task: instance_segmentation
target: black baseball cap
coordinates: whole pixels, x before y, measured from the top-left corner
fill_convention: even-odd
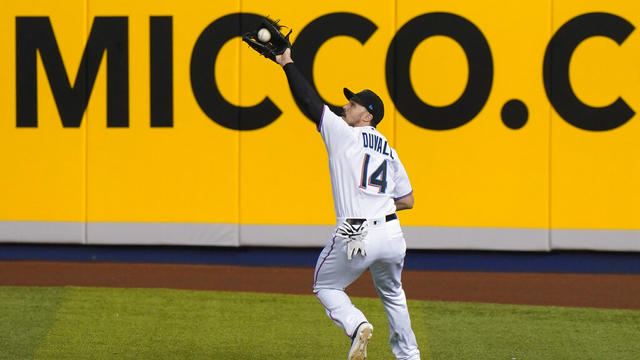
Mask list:
[[[352,100],[357,103],[363,106],[371,113],[373,117],[372,122],[374,127],[381,121],[384,115],[384,106],[382,100],[372,91],[368,89],[363,90],[358,93],[354,93],[345,87],[343,90],[344,94],[348,100]]]

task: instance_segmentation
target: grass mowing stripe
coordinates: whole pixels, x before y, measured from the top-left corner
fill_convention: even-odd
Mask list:
[[[0,286],[0,359],[32,359],[35,350],[46,335],[55,320],[56,312],[64,296],[66,290],[64,288],[16,287]]]
[[[55,322],[35,353],[37,359],[276,359],[340,359],[345,357],[349,347],[349,339],[326,316],[322,307],[314,296],[150,289],[68,288],[56,314]],[[413,327],[424,359],[636,359],[640,346],[636,340],[640,331],[640,311],[460,303],[409,301]],[[354,298],[353,303],[363,310],[376,329],[369,350],[369,359],[393,359],[387,342],[388,334],[385,313],[378,299]],[[3,303],[11,304],[20,299],[36,305],[52,293],[40,288],[8,288],[4,290]],[[5,343],[20,344],[23,338],[19,335],[35,323],[21,318],[33,315],[17,313],[12,315],[15,326]],[[33,342],[26,341],[24,348],[33,348]],[[9,306],[15,310],[19,305]]]
[[[439,302],[418,302],[412,305],[423,308],[424,319],[429,329],[429,345],[433,359],[608,359],[637,359],[640,352],[640,344],[637,340],[640,335],[640,311],[532,306]]]
[[[322,307],[313,296],[149,289],[70,288],[66,300],[59,310],[56,323],[38,351],[37,358],[48,359],[70,358],[77,359],[169,359],[271,359],[294,358],[298,359],[343,358],[348,351],[350,340],[326,316]],[[376,299],[358,299],[357,304],[366,312],[371,312],[370,320],[377,323],[376,342],[371,344],[370,355],[380,354],[379,358],[390,355],[386,341],[388,334],[384,332],[386,321],[382,307]]]

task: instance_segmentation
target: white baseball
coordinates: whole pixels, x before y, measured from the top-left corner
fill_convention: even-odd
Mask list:
[[[268,29],[264,28],[261,28],[258,32],[257,36],[259,41],[263,42],[264,43],[268,42],[271,38],[271,34]]]

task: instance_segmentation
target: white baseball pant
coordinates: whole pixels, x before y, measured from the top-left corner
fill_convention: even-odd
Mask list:
[[[406,250],[406,243],[398,220],[386,221],[382,219],[369,219],[368,235],[365,239],[367,256],[357,255],[351,260],[347,260],[347,243],[342,239],[334,235],[320,254],[315,269],[313,291],[326,310],[327,315],[351,337],[352,337],[358,325],[367,320],[363,313],[353,305],[344,290],[360,276],[366,269],[370,269],[376,290],[383,304],[388,320],[390,332],[389,342],[394,356],[400,360],[412,360],[421,359],[415,336],[412,330],[405,294],[402,288],[401,276]]]

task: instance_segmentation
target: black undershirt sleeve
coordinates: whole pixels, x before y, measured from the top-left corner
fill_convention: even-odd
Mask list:
[[[294,98],[308,117],[312,119],[317,124],[319,124],[321,120],[323,109],[323,101],[319,95],[311,85],[304,77],[294,63],[288,63],[283,68],[287,77],[291,92]]]

